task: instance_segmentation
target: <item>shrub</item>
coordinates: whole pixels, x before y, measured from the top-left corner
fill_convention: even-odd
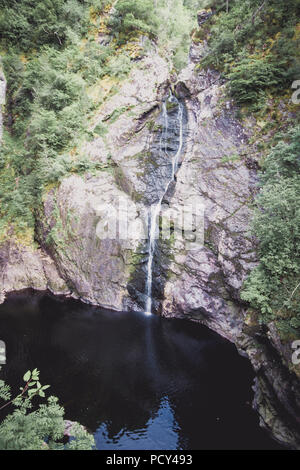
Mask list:
[[[228,75],[230,92],[232,96],[238,104],[242,105],[245,104],[257,103],[258,102],[262,92],[267,89],[271,90],[271,89],[284,83],[286,76],[284,68],[274,63],[268,61],[264,58],[244,58],[232,67],[231,71]]]
[[[267,90],[279,94],[284,94],[285,89],[290,87],[291,81],[297,78],[299,71],[299,35],[297,35],[297,24],[300,13],[300,5],[298,0],[292,0],[285,2],[278,0],[269,0],[265,3],[258,0],[230,0],[228,14],[226,10],[226,2],[217,2],[213,0],[209,3],[215,10],[215,14],[208,21],[204,28],[210,32],[207,37],[209,47],[206,57],[200,62],[203,68],[212,67],[218,69],[229,82],[229,90],[239,105],[254,105],[253,110],[259,110],[263,106]]]
[[[167,1],[161,1],[156,11],[156,14],[159,19],[158,30],[158,44],[164,55],[168,58],[170,62],[177,70],[181,70],[187,63],[188,59],[189,48],[191,40],[190,36],[192,28],[195,24],[196,10],[191,10],[186,6],[184,1],[180,0],[173,0],[171,10]]]
[[[73,439],[66,443],[63,442],[66,425],[64,418],[64,409],[58,403],[58,399],[52,396],[48,398],[46,403],[42,403],[33,411],[29,411],[34,405],[34,396],[45,397],[45,391],[49,386],[42,386],[39,381],[39,371],[35,370],[27,372],[24,376],[25,387],[21,388],[21,393],[11,401],[11,388],[2,380],[0,380],[0,397],[5,403],[0,408],[0,413],[9,406],[14,408],[13,412],[6,416],[4,420],[0,423],[0,450],[91,450],[95,445],[94,438],[79,423],[73,423],[71,430]]]
[[[15,43],[20,48],[25,51],[47,44],[53,44],[58,47],[62,46],[66,38],[66,31],[69,27],[81,33],[87,26],[87,10],[82,2],[75,0],[40,0],[36,2],[29,0],[2,0],[3,5],[0,16],[0,27],[2,34],[2,42],[8,47]]]
[[[123,77],[127,75],[131,68],[131,62],[129,57],[123,54],[112,58],[107,65],[106,70],[107,73],[115,77]]]
[[[61,176],[62,171],[56,168],[55,159],[70,143],[84,132],[85,126],[85,115],[89,108],[89,102],[85,93],[86,83],[80,71],[83,60],[85,64],[84,74],[89,75],[88,63],[84,60],[85,51],[72,45],[63,50],[58,51],[48,45],[40,54],[29,57],[27,61],[21,61],[19,56],[14,52],[9,52],[5,55],[3,63],[8,87],[6,111],[6,122],[9,132],[5,132],[3,144],[0,149],[0,194],[1,232],[4,227],[12,224],[15,229],[26,226],[34,228],[34,210],[37,206],[43,185],[49,180],[43,178],[46,173],[42,171],[40,159],[47,168],[54,166],[53,173]],[[88,45],[88,55],[92,49],[96,55],[96,47]],[[101,66],[97,64],[99,74]],[[97,58],[90,62],[95,64]],[[97,74],[92,79],[97,80]]]
[[[300,201],[299,144],[300,129],[296,128],[289,131],[284,140],[280,141],[270,153],[264,164],[264,171],[261,176],[262,188],[256,200],[257,204],[253,222],[253,232],[259,240],[259,253],[260,263],[258,267],[253,270],[245,284],[241,296],[260,312],[262,321],[278,320],[281,328],[291,332],[300,327]]]
[[[295,177],[296,179],[300,174],[300,127],[298,126],[291,129],[284,134],[280,134],[276,137],[279,141],[269,154],[263,165],[263,171],[261,175],[261,182],[271,184],[283,178]]]
[[[155,34],[157,30],[157,21],[154,12],[154,5],[152,0],[145,0],[142,2],[134,0],[119,0],[115,6],[115,12],[109,22],[109,26],[111,29],[113,34],[120,38],[120,34],[126,35],[139,32],[151,34]]]

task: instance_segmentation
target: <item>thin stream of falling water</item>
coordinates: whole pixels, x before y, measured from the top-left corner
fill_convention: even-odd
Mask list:
[[[155,242],[158,235],[158,217],[160,212],[163,199],[167,192],[172,181],[174,180],[178,165],[179,158],[183,147],[183,105],[171,94],[169,99],[176,102],[178,105],[178,111],[177,118],[179,125],[179,145],[176,154],[172,160],[172,172],[169,180],[161,197],[158,202],[150,206],[149,215],[149,254],[147,266],[146,295],[147,296],[145,310],[148,316],[152,313],[152,291],[153,269],[153,261],[155,249]],[[168,115],[166,102],[164,102],[162,111],[164,120],[164,131],[162,135],[164,135],[164,151],[167,155],[168,133]],[[160,143],[160,152],[162,152],[163,143],[163,139],[161,136]]]

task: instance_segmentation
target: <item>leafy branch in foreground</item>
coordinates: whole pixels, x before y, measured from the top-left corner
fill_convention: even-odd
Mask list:
[[[27,371],[24,376],[23,379],[26,383],[24,387],[20,387],[21,393],[16,398],[9,401],[0,407],[0,410],[13,403],[15,404],[21,401],[25,396],[27,391],[27,398],[33,398],[33,396],[38,395],[41,397],[45,397],[45,390],[51,386],[48,385],[42,386],[39,381],[39,372],[36,368],[32,371]]]
[[[59,405],[56,397],[51,396],[47,398],[47,403],[40,404],[36,410],[28,412],[33,406],[32,400],[34,396],[45,397],[45,391],[50,385],[42,386],[39,380],[39,371],[35,369],[32,371],[27,371],[23,378],[25,385],[20,388],[21,393],[12,399],[10,386],[0,379],[0,400],[6,402],[0,407],[0,411],[10,405],[15,407],[13,412],[5,417],[0,423],[0,450],[91,450],[95,444],[93,436],[87,432],[83,426],[76,422],[69,422],[64,420],[64,408]]]

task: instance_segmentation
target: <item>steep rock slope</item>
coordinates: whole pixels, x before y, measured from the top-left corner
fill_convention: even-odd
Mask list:
[[[121,202],[127,206],[133,223],[139,214],[146,212],[146,205],[156,198],[161,189],[168,164],[155,151],[161,128],[159,107],[168,87],[169,71],[166,62],[157,55],[142,60],[121,87],[120,91],[104,102],[94,117],[93,127],[105,128],[105,133],[92,141],[83,143],[80,151],[91,159],[106,164],[106,171],[99,172],[95,175],[73,176],[66,178],[58,188],[50,191],[44,198],[44,212],[41,216],[40,238],[42,243],[53,256],[62,275],[75,295],[88,302],[119,310],[130,308],[141,309],[131,300],[126,287],[138,265],[143,263],[138,248],[145,246],[145,240],[130,235],[129,240],[117,236],[112,232],[108,232],[107,240],[97,236],[97,228],[109,218],[109,230],[114,227],[118,230]]]
[[[269,325],[268,330],[263,332],[253,315],[239,299],[240,289],[248,273],[256,264],[255,241],[249,232],[251,213],[250,205],[256,190],[256,180],[255,163],[247,155],[251,155],[251,149],[247,143],[249,131],[241,127],[240,123],[233,118],[234,113],[230,102],[224,103],[223,86],[215,73],[209,72],[201,75],[191,60],[189,67],[181,73],[177,86],[177,93],[185,96],[189,121],[189,137],[183,164],[178,172],[175,192],[169,203],[174,212],[182,210],[187,199],[192,195],[194,200],[204,207],[204,244],[189,249],[187,243],[179,239],[172,247],[172,260],[169,267],[170,274],[164,289],[163,316],[186,318],[203,323],[235,343],[241,353],[249,357],[257,374],[255,385],[255,406],[259,413],[262,425],[269,429],[278,440],[294,447],[299,447],[299,419],[300,393],[299,380],[291,369],[292,348],[281,344],[273,324]],[[191,56],[197,63],[204,49],[200,46],[193,48]]]
[[[6,292],[31,288],[38,290],[44,290],[48,289],[55,294],[69,294],[70,292],[65,282],[59,275],[53,260],[41,249],[16,243],[13,239],[2,244],[0,254],[0,303],[4,301]]]
[[[166,208],[175,213],[181,212],[189,198],[204,209],[204,246],[201,242],[191,248],[188,240],[175,238],[159,245],[154,265],[154,279],[153,292],[155,309],[164,316],[186,318],[203,323],[235,343],[241,352],[249,357],[257,374],[255,389],[255,403],[263,423],[279,441],[298,448],[300,440],[297,430],[300,405],[299,382],[284,364],[284,356],[288,362],[290,351],[283,351],[274,331],[270,328],[269,341],[247,312],[239,297],[239,291],[244,279],[256,263],[255,244],[249,233],[250,203],[254,194],[256,177],[252,162],[245,157],[247,147],[247,133],[233,117],[232,103],[224,103],[223,84],[215,73],[198,74],[193,61],[201,56],[201,48],[194,47],[191,52],[191,62],[178,78],[171,75],[165,61],[155,54],[140,61],[116,94],[106,100],[94,116],[93,128],[105,129],[104,134],[91,142],[84,142],[80,151],[91,159],[103,163],[107,169],[82,176],[75,175],[65,178],[59,186],[48,191],[44,196],[43,208],[40,214],[38,234],[43,251],[9,244],[1,250],[2,273],[0,279],[1,301],[5,292],[27,287],[48,288],[57,293],[68,293],[87,302],[119,310],[132,309],[143,310],[145,298],[145,266],[147,259],[147,243],[139,233],[126,239],[110,238],[102,239],[97,235],[98,227],[109,219],[113,226],[120,221],[119,203],[122,199],[130,209],[133,221],[147,212],[147,207],[157,199],[168,176],[170,161],[158,151],[163,125],[160,102],[167,97],[171,84],[180,99],[185,102],[189,122],[185,129],[185,144],[177,177],[165,198]]]

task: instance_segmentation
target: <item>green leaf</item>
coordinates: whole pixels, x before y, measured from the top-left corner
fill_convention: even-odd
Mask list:
[[[35,368],[32,372],[32,379],[36,380],[36,382],[39,378],[39,371],[36,369]]]
[[[30,370],[28,371],[24,374],[23,379],[26,383],[27,382],[30,380],[31,376],[31,372]]]

